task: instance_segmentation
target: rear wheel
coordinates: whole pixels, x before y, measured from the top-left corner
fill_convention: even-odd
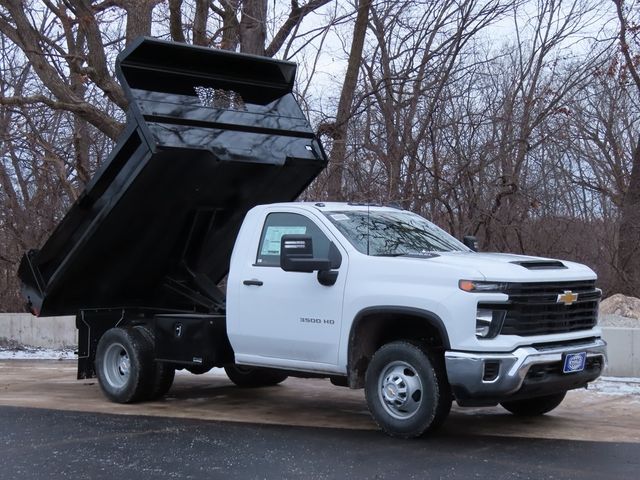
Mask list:
[[[276,385],[284,381],[289,376],[276,370],[272,370],[258,367],[252,367],[237,365],[228,365],[224,367],[226,373],[230,380],[236,385],[240,387],[254,387],[271,386]]]
[[[509,401],[501,402],[501,406],[513,414],[520,416],[537,416],[542,415],[551,411],[560,405],[566,395],[566,391],[561,393],[521,400]]]
[[[446,378],[443,362],[416,345],[401,340],[383,346],[374,355],[367,369],[365,379],[365,393],[370,412],[379,426],[389,435],[405,438],[419,437],[426,432],[437,428],[446,418],[451,408],[452,398]]]
[[[170,364],[162,362],[157,362],[154,366],[155,371],[154,374],[154,380],[153,385],[147,397],[150,400],[155,400],[160,398],[166,394],[172,386],[175,376],[175,368]]]
[[[160,398],[168,392],[172,385],[175,377],[175,368],[172,364],[164,362],[152,362],[151,373],[151,378],[147,393],[143,396],[145,400],[156,400]],[[151,352],[155,352],[155,336],[151,329],[147,326],[137,326],[132,329],[143,334],[148,343],[147,347]]]
[[[153,378],[153,350],[145,335],[136,329],[113,328],[104,333],[98,344],[96,353],[95,368],[101,390],[111,400],[118,403],[130,403],[145,399],[150,389]]]

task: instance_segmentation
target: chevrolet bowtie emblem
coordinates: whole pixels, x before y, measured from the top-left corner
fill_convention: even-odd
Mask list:
[[[578,294],[570,291],[564,291],[564,293],[558,295],[557,298],[557,303],[564,303],[564,305],[568,306],[572,304],[577,301],[578,297]]]

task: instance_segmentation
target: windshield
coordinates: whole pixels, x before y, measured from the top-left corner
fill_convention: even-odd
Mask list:
[[[405,211],[360,211],[349,210],[345,211],[334,211],[324,212],[327,217],[359,252],[375,256],[423,255],[434,252],[470,251],[462,243],[435,225],[418,215]]]

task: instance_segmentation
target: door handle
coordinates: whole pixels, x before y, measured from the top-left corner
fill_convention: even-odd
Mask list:
[[[251,286],[262,286],[263,284],[262,280],[252,279],[250,280],[244,280],[243,283],[244,285]]]

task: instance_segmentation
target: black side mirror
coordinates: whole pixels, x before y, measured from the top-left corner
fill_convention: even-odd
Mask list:
[[[328,259],[316,259],[313,255],[313,245],[311,236],[290,234],[288,235],[283,235],[281,239],[280,262],[280,266],[284,271],[301,272],[309,272],[331,270],[331,261]]]
[[[472,250],[472,251],[476,252],[478,251],[478,247],[477,240],[475,236],[464,236],[463,239],[463,244]]]
[[[318,259],[313,256],[313,248],[312,237],[305,235],[297,235],[292,234],[281,237],[280,266],[284,271],[305,272],[312,272],[317,271],[317,278],[319,283],[325,286],[330,286],[335,284],[339,273],[336,269],[341,265],[342,257],[336,246],[332,242],[329,247],[328,259]]]

